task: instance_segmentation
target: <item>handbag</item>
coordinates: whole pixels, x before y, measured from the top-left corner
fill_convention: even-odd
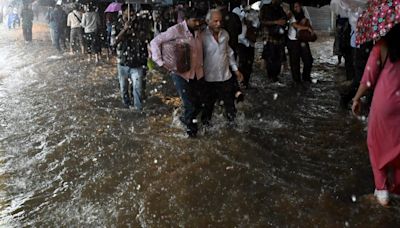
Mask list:
[[[297,30],[296,36],[297,40],[301,41],[302,42],[314,42],[317,40],[317,36],[314,31],[312,32],[311,32],[308,30]],[[304,18],[301,23],[303,26],[307,26],[307,27],[311,28],[311,26],[309,20],[306,18]]]
[[[187,43],[178,43],[175,45],[176,51],[176,68],[177,72],[182,73],[189,71],[191,67],[191,66],[190,45]]]
[[[298,30],[296,36],[297,40],[301,41],[302,42],[315,42],[317,39],[317,34],[316,36],[315,32],[311,32],[307,30]]]

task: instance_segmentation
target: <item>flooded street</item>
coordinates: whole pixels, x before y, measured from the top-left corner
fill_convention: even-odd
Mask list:
[[[245,101],[238,106],[238,127],[227,128],[220,108],[216,109],[212,128],[208,131],[202,131],[197,139],[188,139],[178,124],[179,100],[169,77],[150,72],[147,78],[145,109],[143,113],[122,108],[115,62],[104,60],[99,64],[87,62],[83,56],[60,55],[51,46],[47,29],[36,24],[32,44],[24,44],[20,31],[9,31],[0,25],[0,227],[20,227],[24,226],[43,227],[69,226],[76,227],[284,227],[398,227],[400,223],[400,201],[396,199],[390,208],[382,208],[369,198],[374,188],[366,144],[366,123],[353,118],[350,113],[339,108],[338,81],[344,77],[344,67],[336,67],[336,58],[332,56],[333,37],[323,37],[311,46],[315,60],[312,76],[314,83],[302,86],[293,86],[287,66],[279,84],[268,83],[264,72],[257,63],[251,81],[252,89],[246,91]]]

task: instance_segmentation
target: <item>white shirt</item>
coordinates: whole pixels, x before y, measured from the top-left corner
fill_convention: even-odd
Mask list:
[[[229,41],[229,36],[227,32],[222,28],[218,36],[218,43],[212,34],[208,27],[207,27],[203,33],[203,38],[202,36],[203,43],[204,65],[204,70],[205,80],[208,82],[221,82],[229,80],[232,76],[229,67],[231,67],[233,71],[237,71],[238,69],[236,62],[234,58],[234,53],[228,43]]]
[[[297,40],[297,29],[293,27],[293,23],[297,22],[294,16],[292,16],[289,21],[289,25],[288,36],[289,40]]]
[[[101,24],[100,19],[100,18],[97,12],[87,12],[83,14],[82,19],[81,25],[84,29],[84,32],[87,33],[96,32]]]
[[[74,10],[68,14],[67,21],[67,26],[73,28],[80,28],[81,26],[82,15],[79,11],[75,10]],[[79,21],[78,19],[79,17]]]

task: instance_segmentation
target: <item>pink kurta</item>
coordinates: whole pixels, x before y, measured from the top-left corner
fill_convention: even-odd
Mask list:
[[[400,151],[400,61],[392,63],[388,57],[382,71],[381,69],[380,58],[381,53],[380,48],[383,42],[378,42],[373,48],[368,60],[361,83],[374,89],[374,93],[368,123],[368,136],[367,140],[371,164],[374,171],[374,177],[377,178],[376,171],[380,170],[386,172],[385,169],[388,164],[393,165],[393,161],[399,159]],[[400,166],[395,168],[400,170]]]

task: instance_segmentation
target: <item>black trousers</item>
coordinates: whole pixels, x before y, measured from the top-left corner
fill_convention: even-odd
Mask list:
[[[353,55],[354,55],[355,48],[350,47],[344,50],[345,67],[346,75],[346,80],[352,80],[355,76],[355,72]]]
[[[250,78],[252,71],[255,53],[255,48],[250,46],[248,47],[242,44],[239,44],[238,48],[239,64],[239,71],[243,74],[244,78],[244,80],[243,84],[247,87],[249,84]]]
[[[365,69],[369,56],[371,49],[372,51],[373,44],[369,42],[370,43],[362,44],[359,49],[358,47],[353,50],[353,64],[354,70],[353,68],[354,76],[350,87],[345,94],[342,95],[342,103],[346,106],[355,95],[357,91]]]
[[[278,81],[278,76],[281,72],[282,58],[282,54],[283,44],[276,44],[271,42],[267,42],[267,43],[264,47],[263,51],[262,56],[266,61],[266,65],[268,76],[271,80],[276,81]]]
[[[205,106],[202,115],[202,122],[207,123],[211,120],[215,102],[221,100],[222,101],[225,109],[225,115],[229,121],[234,121],[236,114],[236,110],[234,102],[234,93],[236,92],[234,83],[236,79],[233,75],[229,80],[221,82],[205,82],[205,94],[204,92],[205,99]]]
[[[293,79],[296,82],[300,82],[301,80],[306,81],[311,81],[311,71],[313,62],[313,58],[311,52],[310,47],[308,42],[303,42],[296,40],[289,40],[287,44],[288,50],[289,52],[290,66]],[[301,79],[300,77],[300,61],[304,62],[303,63],[303,71]]]
[[[32,25],[23,25],[22,27],[24,40],[27,41],[32,41]]]

